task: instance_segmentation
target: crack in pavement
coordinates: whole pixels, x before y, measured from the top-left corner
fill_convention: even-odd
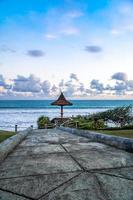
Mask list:
[[[79,173],[83,171],[81,170],[76,170],[78,171],[74,171],[60,172],[50,173],[38,174],[34,174],[21,176],[11,177],[0,178],[0,180],[12,179],[19,178],[33,177],[36,177],[48,175],[61,175],[59,174],[63,175],[62,174],[74,173],[78,173],[79,171]]]
[[[96,173],[99,174],[103,175],[101,174],[111,176],[119,178],[124,179],[131,181],[133,181],[133,179],[128,178],[123,176],[116,175],[114,174],[106,173],[102,172],[104,173]]]
[[[88,169],[85,171],[94,173],[98,171],[108,170],[112,170],[115,169],[113,170],[117,169],[115,170],[120,169],[133,168],[133,166],[122,166],[118,167],[114,167],[102,168]]]
[[[100,190],[103,195],[105,200],[111,200],[103,188],[103,184],[101,183],[96,175],[94,175],[95,179],[97,182]]]
[[[38,200],[42,198],[43,197],[44,197],[53,191],[59,188],[65,184],[69,182],[80,175],[82,173],[80,173],[78,174],[66,181],[62,183],[56,187],[44,194],[39,197]]]
[[[62,144],[59,144],[63,147],[61,148],[65,148],[64,149],[73,160],[74,161],[75,161],[78,166],[85,172],[86,171],[84,167],[75,159],[76,158],[72,156]]]
[[[1,191],[13,194],[14,195],[16,195],[20,197],[23,197],[30,200],[37,200],[34,198],[32,198],[28,196],[23,194],[19,194],[15,192],[5,189],[0,188]]]

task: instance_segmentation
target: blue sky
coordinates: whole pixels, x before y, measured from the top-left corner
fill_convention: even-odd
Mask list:
[[[57,95],[61,89],[70,97],[91,98],[133,98],[133,61],[132,57],[133,47],[133,0],[42,0],[0,0],[0,89],[0,98],[30,98],[28,97],[41,98],[52,97]]]

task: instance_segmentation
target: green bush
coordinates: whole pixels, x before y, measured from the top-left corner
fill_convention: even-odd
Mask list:
[[[72,117],[71,123],[71,127],[77,127],[83,129],[93,130],[100,129],[106,129],[109,124],[113,124],[116,126],[112,129],[133,129],[133,106],[131,105],[127,106],[118,107],[110,110],[103,111],[105,112],[100,112],[92,114],[91,114],[84,116],[78,115],[74,117]],[[68,125],[69,127],[69,124]],[[76,126],[77,125],[79,126]]]
[[[96,121],[93,120],[88,122],[81,123],[79,124],[79,128],[82,129],[92,130],[101,129],[105,128],[105,125],[103,120],[100,119]]]
[[[90,115],[90,118],[92,118],[102,119],[106,122],[113,122],[116,126],[123,127],[127,125],[132,125],[133,123],[133,116],[132,114],[133,108],[130,104],[130,106],[125,106],[119,107],[109,110]]]
[[[38,129],[44,129],[46,124],[48,124],[50,122],[49,118],[45,116],[40,116],[42,117],[39,117],[37,121]]]

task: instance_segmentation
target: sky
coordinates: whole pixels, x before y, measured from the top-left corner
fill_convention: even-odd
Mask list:
[[[106,98],[133,99],[133,61],[132,57],[133,47],[133,0],[44,0],[0,0],[0,99],[25,99],[30,98],[35,99],[52,98],[58,95],[62,90],[67,97],[76,98],[81,98],[85,99],[96,98]]]

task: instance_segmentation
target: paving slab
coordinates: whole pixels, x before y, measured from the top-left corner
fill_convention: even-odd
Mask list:
[[[0,188],[19,195],[24,195],[29,198],[36,198],[36,199],[44,195],[62,184],[70,180],[74,177],[75,177],[80,173],[66,173],[62,174],[58,174],[40,175],[23,177],[19,177],[10,179],[6,179],[0,180]]]
[[[23,141],[20,145],[20,147],[23,146],[21,147],[25,146],[23,147],[28,146],[41,146],[46,144],[44,143],[53,144],[58,144],[73,143],[82,142],[80,143],[85,142],[89,142],[90,140],[85,138],[79,137],[75,138],[77,137],[69,137],[71,138],[67,137],[67,138],[62,136],[58,137],[59,136],[38,136],[37,138],[37,136],[33,138],[29,138]]]
[[[112,150],[112,147],[106,145],[101,143],[93,142],[83,143],[79,142],[78,144],[78,142],[75,144],[71,144],[69,143],[61,145],[69,152],[75,152],[80,151],[80,152],[84,150],[91,151],[92,149],[92,151],[94,150],[99,151],[103,151],[101,150],[106,151],[108,149]]]
[[[115,168],[115,169],[97,170],[98,173],[103,174],[109,175],[112,176],[120,177],[126,179],[133,180],[133,167],[128,167],[124,168],[117,168],[119,169]]]
[[[31,145],[27,143],[30,142],[32,142],[34,146],[34,143],[55,143],[53,144],[60,143],[60,144],[67,143],[71,143],[84,142],[88,142],[92,140],[90,139],[78,136],[72,135],[74,134],[69,134],[69,136],[68,138],[68,133],[64,132],[66,131],[62,131],[54,129],[52,130],[47,130],[47,133],[46,130],[44,132],[40,130],[41,131],[35,130],[33,134],[28,135],[27,140],[23,141],[25,142],[20,144],[22,145],[24,144],[29,145]]]
[[[94,176],[88,176],[88,174],[87,173],[83,173],[69,181],[63,185],[47,195],[41,198],[40,200],[76,200],[102,200],[102,199],[104,200],[104,197],[101,192]]]
[[[49,130],[34,130],[16,147],[0,165],[0,200],[24,200],[28,199],[53,200],[133,200],[132,196],[133,192],[133,154],[127,152],[101,143],[93,142],[89,139],[74,135],[68,132],[55,129]]]
[[[111,200],[109,199],[116,200],[133,200],[133,181],[118,177],[115,177],[107,175],[96,174],[98,180],[101,188],[106,197],[106,200]]]
[[[64,172],[71,172],[80,171],[81,169],[73,159],[67,154],[57,153],[59,154],[45,154],[40,156],[36,155],[32,156],[23,156],[15,157],[17,156],[12,157],[8,157],[4,163],[0,166],[0,178],[5,177],[10,177],[23,176],[37,174],[46,174]]]
[[[70,153],[74,159],[78,161],[78,163],[84,167],[84,169],[88,170],[93,169],[98,169],[115,168],[129,166],[133,166],[133,154],[111,147],[112,148],[106,148],[105,150],[101,149],[94,150],[92,149],[88,151],[83,150],[75,152],[70,152]]]
[[[11,154],[8,156],[24,156],[37,155],[49,153],[58,153],[65,152],[65,151],[62,147],[61,145],[43,144],[45,145],[35,146],[30,147],[28,146],[24,147],[20,148],[20,147],[15,149],[15,151]]]

